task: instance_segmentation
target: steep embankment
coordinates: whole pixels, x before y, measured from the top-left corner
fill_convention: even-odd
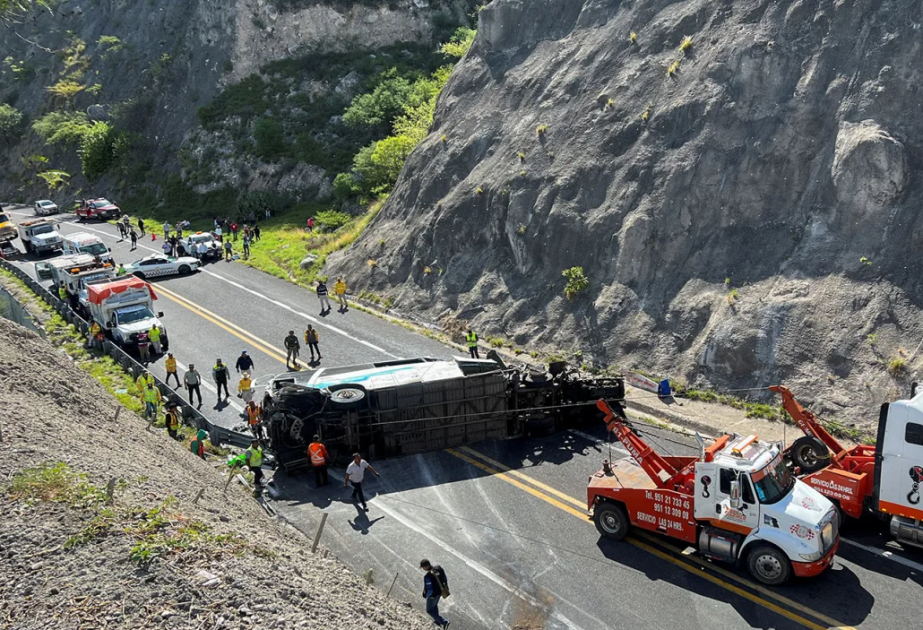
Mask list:
[[[348,272],[354,285],[391,296],[402,309],[470,320],[479,331],[550,349],[579,350],[598,363],[643,367],[700,385],[748,388],[783,381],[825,413],[857,412],[874,422],[876,405],[905,389],[920,360],[916,348],[923,334],[922,287],[915,255],[923,239],[919,170],[923,121],[919,91],[923,13],[920,3],[741,0],[734,1],[496,0],[480,13],[477,39],[440,97],[432,133],[411,156],[391,197],[368,232],[345,256],[332,258],[330,269]],[[562,270],[582,266],[589,284],[567,300]]]
[[[424,629],[430,626],[424,617],[368,587],[335,560],[321,553],[313,556],[299,533],[268,518],[258,504],[235,484],[224,493],[220,472],[159,432],[145,432],[143,420],[124,410],[115,418],[117,403],[100,385],[36,335],[0,317],[0,407],[5,411],[0,418],[0,474],[4,516],[0,540],[0,575],[4,596],[0,598],[0,627],[21,630],[88,627],[97,628],[361,628]],[[110,479],[115,480],[112,503],[107,502],[105,489]]]

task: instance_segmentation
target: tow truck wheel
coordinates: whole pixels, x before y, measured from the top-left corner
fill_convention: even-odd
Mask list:
[[[803,436],[795,441],[790,449],[790,453],[793,464],[801,469],[802,473],[807,474],[814,472],[823,468],[829,463],[830,454],[828,449],[824,443],[815,437],[811,436]]]
[[[621,540],[627,535],[630,524],[625,510],[619,505],[607,501],[597,504],[594,510],[594,521],[599,532],[604,536],[613,540]]]
[[[775,547],[761,544],[750,552],[747,559],[749,572],[760,582],[767,585],[780,585],[789,580],[792,572],[791,564],[787,557]]]

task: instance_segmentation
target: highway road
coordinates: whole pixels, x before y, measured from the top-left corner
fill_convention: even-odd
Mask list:
[[[312,537],[323,509],[329,514],[322,542],[356,572],[369,574],[377,586],[422,609],[420,558],[425,556],[447,569],[453,595],[441,606],[455,629],[580,630],[628,629],[737,630],[746,628],[876,630],[920,628],[919,603],[923,581],[923,553],[888,542],[882,524],[853,524],[844,529],[844,539],[832,569],[812,580],[797,580],[781,588],[759,587],[741,569],[704,560],[668,539],[637,533],[619,543],[601,540],[585,511],[585,483],[610,453],[603,426],[584,432],[567,432],[544,438],[506,440],[373,463],[383,476],[368,482],[369,513],[356,510],[343,486],[342,470],[333,470],[329,487],[316,490],[311,479],[275,474],[276,511]],[[218,355],[232,364],[242,348],[254,355],[258,379],[285,370],[281,340],[289,329],[303,330],[304,324],[319,322],[325,366],[417,355],[448,357],[455,352],[426,337],[356,310],[319,317],[316,297],[298,287],[238,264],[221,262],[191,276],[159,280],[160,302],[176,356],[183,363],[195,362],[205,373]],[[694,454],[695,442],[659,428],[643,426],[643,433],[662,453]],[[87,230],[102,235],[119,261],[132,261],[127,244],[118,242],[114,227],[103,224],[75,225],[65,216],[64,233]],[[203,412],[225,425],[238,422],[235,409],[215,406],[211,395]],[[625,455],[613,446],[612,457]]]

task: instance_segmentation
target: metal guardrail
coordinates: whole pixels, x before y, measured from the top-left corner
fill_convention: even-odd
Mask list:
[[[178,393],[158,377],[152,374],[156,385],[165,400],[176,402],[180,409],[183,423],[209,432],[209,439],[214,444],[227,444],[243,448],[249,447],[253,436],[225,428],[213,423],[197,409],[191,405]],[[88,335],[89,323],[79,316],[67,303],[16,266],[0,258],[0,267],[11,273],[28,286],[33,292],[56,310],[59,315],[81,332],[84,336]],[[110,340],[106,339],[103,343],[103,351],[112,358],[135,379],[148,369]]]

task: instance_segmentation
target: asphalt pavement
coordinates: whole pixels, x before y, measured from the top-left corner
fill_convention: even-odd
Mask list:
[[[672,540],[639,532],[618,543],[601,539],[586,514],[585,483],[604,458],[626,456],[623,450],[606,442],[603,426],[583,432],[566,432],[545,438],[505,440],[373,463],[383,477],[364,483],[370,511],[358,511],[343,486],[343,470],[331,470],[331,485],[316,490],[311,477],[290,478],[277,471],[275,509],[309,536],[313,536],[323,510],[329,514],[321,541],[353,569],[396,597],[422,609],[420,558],[427,557],[447,570],[452,596],[440,606],[455,630],[509,628],[528,630],[568,628],[577,630],[681,628],[687,630],[831,628],[883,630],[920,627],[918,602],[923,584],[923,552],[890,543],[883,523],[853,523],[843,529],[843,541],[833,567],[819,577],[772,589],[755,584],[743,569],[704,560]],[[258,382],[284,370],[283,336],[292,328],[300,334],[308,322],[320,328],[323,365],[340,365],[414,356],[448,357],[456,352],[433,340],[357,310],[320,317],[318,299],[310,292],[242,265],[220,261],[193,275],[155,281],[174,353],[182,364],[194,362],[205,376],[218,356],[232,365],[243,348],[254,357]],[[117,262],[128,262],[158,249],[159,240],[130,253],[111,225],[99,224],[77,225],[64,216],[63,232],[89,231],[100,235],[113,249]],[[642,426],[644,437],[663,454],[695,454],[695,441],[655,427]],[[207,392],[204,414],[227,427],[239,422],[235,405],[214,407],[214,393]],[[161,359],[152,369],[163,376]]]

